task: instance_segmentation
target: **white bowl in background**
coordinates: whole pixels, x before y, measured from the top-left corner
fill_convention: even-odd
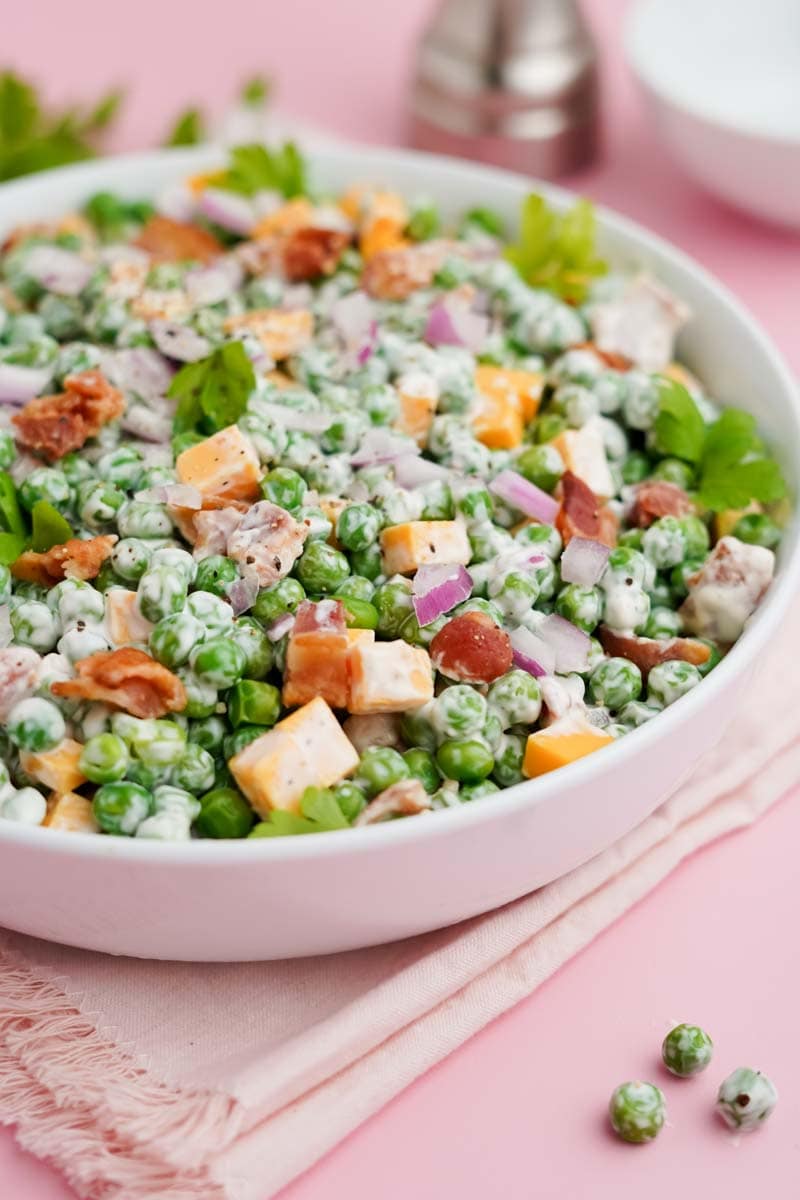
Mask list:
[[[792,522],[781,549],[779,575],[744,636],[709,678],[652,722],[617,743],[560,770],[463,807],[368,828],[281,839],[169,843],[56,831],[0,821],[0,924],[49,940],[114,953],[156,958],[227,961],[298,956],[342,950],[409,936],[484,912],[550,881],[600,852],[656,809],[734,719],[765,647],[779,635],[781,620],[800,583],[797,521]],[[620,267],[648,267],[691,306],[694,315],[681,336],[680,353],[720,400],[750,409],[779,456],[794,491],[800,478],[800,422],[791,375],[776,349],[738,301],[698,265],[675,248],[621,216],[598,211],[601,251]],[[435,198],[447,213],[488,204],[514,222],[532,181],[494,169],[403,151],[328,147],[312,155],[313,175],[322,185],[339,191],[355,179],[369,179]],[[93,162],[25,179],[0,188],[0,237],[14,225],[54,216],[79,205],[93,192],[106,188],[131,198],[153,196],[166,184],[217,165],[213,151],[197,149],[151,153]],[[558,209],[575,198],[547,184],[535,185]]]
[[[631,7],[624,36],[628,60],[641,86],[657,129],[672,156],[699,184],[735,206],[772,222],[800,229],[800,0],[640,0]]]

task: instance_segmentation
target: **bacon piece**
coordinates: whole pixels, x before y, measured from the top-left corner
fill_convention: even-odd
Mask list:
[[[415,291],[431,285],[435,274],[450,254],[459,253],[458,245],[444,239],[437,239],[408,247],[380,250],[371,257],[365,266],[361,278],[361,286],[370,295],[377,299],[400,300],[405,299]]]
[[[42,454],[50,460],[58,460],[69,452],[81,448],[89,438],[96,436],[104,425],[122,416],[125,410],[125,402],[122,393],[112,386],[99,370],[90,370],[66,377],[65,392],[33,399],[11,418],[17,430],[17,439],[23,445]]]
[[[600,626],[599,639],[604,649],[609,655],[626,658],[638,667],[645,682],[652,668],[667,661],[678,660],[700,667],[710,659],[711,651],[708,646],[696,640],[679,637],[661,640],[617,633],[606,626]]]
[[[345,609],[341,601],[332,599],[315,602],[302,601],[296,611],[295,620],[291,636],[295,637],[300,634],[317,633],[321,632],[342,634],[346,633]]]
[[[509,637],[487,614],[480,612],[468,612],[447,622],[431,641],[430,655],[433,666],[449,678],[471,683],[489,683],[507,672],[512,666],[513,651]]]
[[[618,522],[611,509],[603,505],[589,486],[569,469],[560,480],[560,506],[555,523],[566,545],[574,535],[599,541],[612,548],[616,545]]]
[[[27,647],[12,646],[0,649],[0,721],[5,722],[10,711],[16,703],[26,697],[32,690],[36,682],[41,659],[35,651]]]
[[[251,568],[261,587],[265,587],[287,575],[302,552],[303,547],[308,531],[306,526],[298,522],[284,509],[267,501],[260,501],[250,507],[237,528],[228,539],[227,554],[245,568]]]
[[[293,282],[309,281],[331,273],[335,270],[344,251],[350,240],[347,234],[339,230],[313,227],[298,229],[282,240],[281,255],[283,272],[287,279]]]
[[[76,699],[103,702],[141,718],[161,717],[170,712],[180,712],[186,706],[187,698],[183,683],[174,674],[143,651],[128,646],[111,651],[102,651],[75,663],[78,678],[53,682],[51,692],[55,695]]]
[[[634,504],[630,514],[630,523],[640,528],[647,528],[657,519],[667,515],[681,517],[688,515],[694,511],[694,507],[687,494],[676,484],[664,481],[648,481],[638,485]]]
[[[317,603],[305,601],[299,605],[287,647],[282,700],[287,707],[306,704],[317,696],[322,697],[332,708],[345,708],[348,704],[350,689],[348,658],[350,643],[347,632],[343,602],[336,600],[322,600]]]
[[[416,779],[406,779],[399,781],[380,792],[363,810],[354,822],[355,827],[368,826],[392,816],[406,816],[415,815],[430,810],[430,800],[421,782]]]
[[[699,571],[687,580],[689,595],[679,610],[688,629],[697,635],[725,644],[733,643],[741,634],[749,617],[754,612],[772,580],[775,564],[775,553],[764,547],[744,543],[732,536],[725,536],[719,540]]]
[[[17,578],[49,589],[65,578],[88,580],[97,577],[103,564],[111,555],[113,547],[118,540],[117,535],[102,535],[85,540],[71,539],[43,553],[27,550],[11,565],[10,572]]]
[[[157,262],[173,262],[195,260],[205,263],[221,255],[225,252],[221,243],[209,232],[193,224],[179,221],[157,213],[149,219],[140,232],[133,244],[149,253],[152,259]]]

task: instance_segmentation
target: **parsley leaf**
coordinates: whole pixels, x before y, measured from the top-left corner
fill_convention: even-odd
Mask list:
[[[26,533],[26,524],[18,500],[16,487],[12,478],[8,472],[0,471],[0,530],[23,537]]]
[[[15,562],[25,550],[27,546],[27,540],[23,535],[7,532],[0,532],[0,565],[9,566]]]
[[[245,82],[241,90],[241,102],[245,105],[251,107],[258,107],[268,103],[272,87],[272,83],[268,76],[254,76]]]
[[[700,461],[706,436],[706,428],[701,414],[686,388],[678,382],[659,376],[660,405],[654,428],[656,449],[663,455],[676,457],[694,465]]]
[[[349,827],[349,823],[343,814],[331,790],[312,787],[308,787],[300,800],[300,814],[277,809],[271,811],[268,818],[255,826],[250,836],[255,837],[277,837],[330,831]]]
[[[164,144],[169,147],[187,146],[197,144],[203,141],[205,136],[205,124],[203,115],[198,108],[189,108],[178,116]]]
[[[521,214],[519,242],[506,248],[505,255],[529,285],[552,291],[565,300],[574,303],[584,301],[592,277],[606,273],[608,265],[595,255],[596,227],[593,205],[582,199],[563,215],[550,208],[542,196],[532,192],[524,201]]]
[[[31,549],[40,553],[46,552],[56,545],[61,545],[73,536],[73,531],[69,524],[59,511],[46,500],[35,501],[31,514],[32,522]]]
[[[233,147],[230,153],[230,166],[222,175],[216,186],[250,196],[261,190],[279,191],[286,199],[305,194],[307,190],[307,166],[294,143],[287,142],[273,151],[257,142]]]
[[[236,422],[244,413],[248,399],[256,383],[254,370],[241,342],[228,342],[219,347],[208,357],[193,363],[186,364],[173,378],[167,395],[179,399],[173,425],[174,434],[179,434],[199,428],[209,433],[214,433]]]

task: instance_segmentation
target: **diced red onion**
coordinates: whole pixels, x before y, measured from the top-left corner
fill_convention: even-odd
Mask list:
[[[359,366],[364,366],[372,356],[377,346],[379,327],[377,321],[373,320],[370,325],[366,340],[361,345],[356,353],[356,361]]]
[[[294,626],[295,620],[294,614],[286,613],[279,617],[267,627],[266,632],[268,639],[272,642],[277,642],[290,633]]]
[[[259,584],[257,578],[251,574],[235,579],[228,589],[227,598],[233,610],[234,615],[238,616],[252,607],[259,593]]]
[[[133,394],[146,401],[163,396],[169,388],[175,370],[156,349],[145,347],[133,347],[108,352],[103,357],[101,366],[109,381],[128,395]]]
[[[521,626],[510,633],[514,664],[518,667],[539,678],[552,673],[555,668],[555,653],[552,647],[541,638],[524,627]]]
[[[552,523],[559,509],[558,502],[541,489],[513,470],[504,469],[489,483],[489,490],[502,500],[526,515],[547,524]]]
[[[556,614],[549,614],[540,625],[540,636],[551,647],[555,654],[555,670],[560,673],[581,672],[587,669],[590,646],[589,636],[570,622]]]
[[[412,583],[412,603],[420,626],[426,626],[470,597],[473,584],[472,578],[462,564],[428,564],[418,567]]]
[[[420,448],[409,438],[394,434],[385,429],[375,428],[367,431],[358,450],[350,458],[351,465],[357,467],[386,464],[394,462],[400,458],[420,453]]]
[[[195,362],[209,355],[211,348],[207,339],[188,326],[179,322],[160,319],[155,319],[149,322],[149,330],[158,349],[167,357],[182,362]]]
[[[214,188],[206,188],[201,194],[198,200],[198,209],[206,218],[224,230],[244,236],[249,235],[256,222],[254,207],[248,199],[236,193]]]
[[[162,503],[181,508],[197,511],[202,508],[202,497],[200,492],[195,486],[176,483],[167,483],[143,490],[135,494],[135,499],[153,503]]]
[[[49,291],[64,296],[76,296],[85,288],[93,272],[92,266],[77,254],[57,246],[38,245],[32,248],[25,256],[24,265],[24,272]]]
[[[451,345],[468,348],[476,354],[483,348],[489,328],[489,321],[485,314],[474,312],[466,303],[453,299],[436,301],[430,309],[424,333],[425,340],[432,345]]]
[[[420,487],[435,481],[450,481],[453,477],[453,472],[439,464],[413,454],[403,454],[395,460],[393,465],[395,482],[399,487],[410,490]]]
[[[212,266],[197,268],[187,273],[185,280],[185,289],[193,307],[202,307],[216,304],[229,299],[243,282],[244,274],[241,264],[231,255],[218,260]]]
[[[38,395],[46,388],[52,377],[52,370],[47,367],[38,368],[22,366],[16,364],[0,362],[0,403],[17,405],[26,403]]]
[[[610,553],[610,548],[597,540],[575,536],[570,540],[561,557],[560,568],[562,579],[566,582],[588,587],[596,585],[604,573]]]
[[[335,418],[328,412],[309,412],[276,403],[272,403],[259,400],[257,411],[276,420],[286,429],[313,434],[325,432],[330,426]]]

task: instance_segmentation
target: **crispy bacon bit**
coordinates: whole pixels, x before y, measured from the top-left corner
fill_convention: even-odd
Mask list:
[[[113,547],[118,540],[117,535],[103,535],[84,540],[71,538],[65,543],[54,546],[47,552],[41,553],[30,550],[24,552],[11,566],[11,573],[18,579],[37,584],[48,589],[66,578],[81,580],[94,579],[112,552]]]
[[[295,637],[300,634],[316,633],[321,632],[342,634],[346,632],[345,610],[341,600],[322,600],[318,602],[305,601],[301,602],[297,609],[291,636]]]
[[[458,247],[443,238],[407,247],[381,250],[370,258],[362,273],[361,286],[370,295],[377,299],[402,300],[421,288],[430,286],[436,273],[450,253],[458,253]]]
[[[610,350],[602,350],[593,341],[586,341],[575,345],[570,349],[590,351],[609,369],[625,372],[630,370],[633,365],[631,359],[624,355]]]
[[[198,561],[213,555],[226,555],[228,540],[241,523],[243,513],[247,511],[248,506],[245,502],[231,501],[225,504],[207,504],[204,500],[203,509],[199,512],[183,509],[169,509],[171,514],[177,525],[186,540],[194,543],[194,556]],[[205,500],[213,499],[206,496]]]
[[[60,459],[69,452],[81,448],[89,438],[96,436],[104,425],[122,416],[125,409],[125,402],[121,392],[114,388],[99,370],[88,370],[66,378],[64,393],[34,398],[12,417],[20,443],[52,460]]]
[[[560,507],[555,523],[566,545],[574,535],[599,541],[613,548],[616,544],[618,522],[611,509],[603,505],[589,486],[571,471],[566,471],[560,482]]]
[[[710,659],[711,651],[708,646],[696,640],[678,637],[663,640],[620,634],[602,625],[599,632],[599,638],[604,649],[611,656],[623,657],[634,663],[639,669],[645,682],[652,668],[667,661],[678,660],[700,667]]]
[[[755,610],[770,584],[774,573],[775,555],[771,550],[760,546],[747,544],[732,536],[725,536],[719,540],[699,571],[687,580],[689,595],[679,610],[689,631],[724,644],[732,643],[740,636],[748,619]]]
[[[303,524],[299,523],[285,510],[267,501],[260,501],[249,508],[237,528],[228,539],[227,553],[245,569],[251,569],[261,587],[265,587],[287,575],[302,551],[308,530]]]
[[[183,684],[174,674],[143,651],[128,646],[111,651],[99,652],[75,664],[78,678],[52,683],[51,690],[54,695],[76,699],[103,702],[141,718],[161,717],[170,712],[179,712],[184,709],[187,699]]]
[[[636,491],[635,501],[630,516],[630,523],[640,528],[647,528],[657,519],[668,515],[678,517],[686,516],[694,511],[694,506],[685,492],[676,484],[664,481],[651,481],[640,484]]]
[[[26,697],[35,685],[41,659],[35,651],[27,647],[12,646],[0,649],[0,721],[5,721],[10,711],[16,703]]]
[[[140,232],[133,244],[146,251],[157,262],[171,262],[195,260],[205,263],[223,254],[225,249],[218,240],[209,232],[193,224],[175,220],[166,216],[156,214],[149,219]]]
[[[371,825],[392,816],[406,816],[415,815],[430,810],[430,800],[421,782],[415,779],[404,779],[390,786],[376,796],[362,811],[354,823],[357,827]]]
[[[344,251],[350,240],[347,234],[339,230],[311,227],[297,230],[283,239],[281,253],[283,272],[287,279],[293,282],[313,280],[322,275],[330,274],[335,270]]]
[[[489,683],[511,669],[513,653],[509,636],[487,614],[479,612],[468,612],[447,622],[431,641],[430,655],[433,666],[449,678],[471,683]]]

